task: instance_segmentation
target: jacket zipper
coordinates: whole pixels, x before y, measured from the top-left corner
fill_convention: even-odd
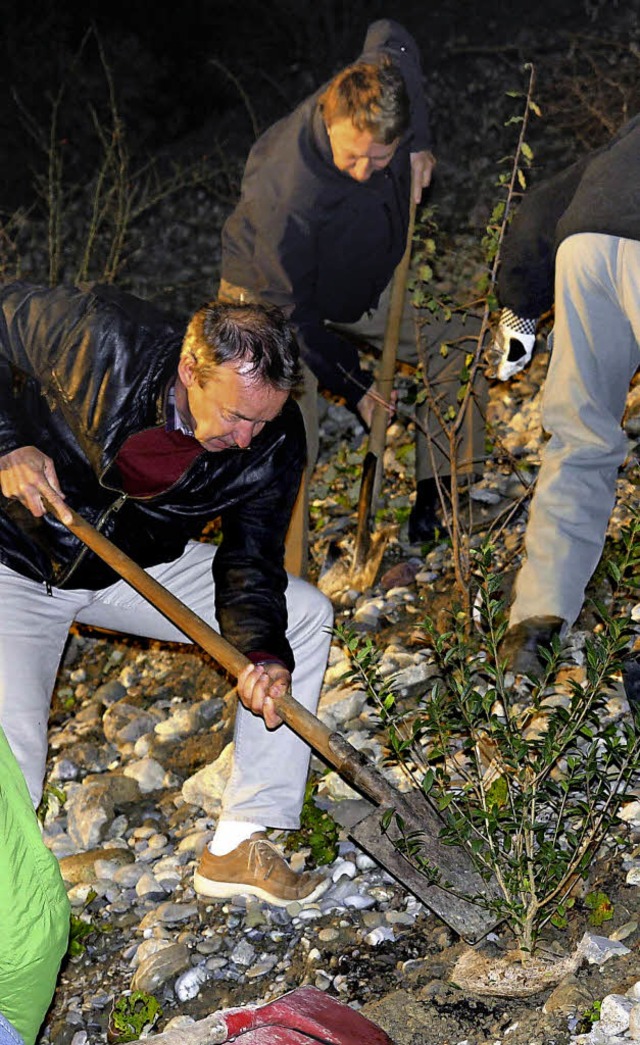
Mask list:
[[[58,587],[67,582],[83,561],[90,549],[85,545],[63,573],[45,581],[47,594],[52,595],[52,585]],[[115,501],[102,512],[95,524],[95,529],[100,530],[110,517],[118,512],[131,495],[122,492]],[[198,457],[191,463],[183,474],[162,493],[165,494],[181,484],[200,458]],[[157,494],[133,498],[137,501],[152,501]]]
[[[111,516],[117,513],[128,499],[129,495],[123,492],[115,501],[102,512],[95,524],[95,529],[100,531]],[[82,562],[89,551],[88,546],[84,545],[76,557],[62,574],[55,578],[55,583],[56,587],[60,587],[63,583],[67,582]]]

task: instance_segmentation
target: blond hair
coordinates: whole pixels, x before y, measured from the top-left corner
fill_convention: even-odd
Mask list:
[[[409,126],[410,114],[410,105],[404,81],[400,72],[387,58],[380,63],[357,63],[347,67],[333,78],[319,99],[326,127],[341,119],[349,119],[357,130],[370,132],[378,144],[388,145],[403,135]]]

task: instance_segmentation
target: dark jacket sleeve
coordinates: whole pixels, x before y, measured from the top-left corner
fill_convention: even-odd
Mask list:
[[[355,411],[359,401],[373,383],[374,375],[360,366],[358,351],[354,343],[334,332],[321,321],[313,309],[306,310],[303,302],[296,304],[293,316],[298,337],[305,358],[312,371],[317,377],[320,385],[336,395],[344,398],[349,409]]]
[[[498,295],[501,305],[526,318],[536,318],[553,305],[555,256],[559,245],[568,236],[582,232],[595,232],[637,239],[640,235],[636,189],[640,150],[640,113],[624,125],[611,140],[526,194],[515,215],[504,242],[498,279]]]
[[[24,401],[19,400],[14,391],[16,387],[16,372],[20,372],[22,381],[28,380],[37,395],[42,388],[41,379],[46,387],[44,375],[50,374],[49,359],[56,353],[56,347],[63,336],[65,323],[61,319],[51,324],[47,302],[51,300],[52,292],[48,289],[22,282],[16,282],[0,287],[0,456],[30,443],[26,430],[27,419],[24,415]],[[56,293],[59,299],[72,296],[63,287]]]
[[[432,139],[423,82],[420,53],[414,39],[403,26],[392,20],[382,19],[371,24],[367,32],[360,61],[377,61],[383,55],[387,55],[402,73],[409,97],[411,109],[410,148],[413,153],[432,148]]]
[[[590,157],[585,157],[570,167],[528,192],[524,197],[509,227],[502,249],[497,285],[498,296],[501,306],[509,308],[519,316],[535,319],[552,307],[554,295],[554,277],[557,225],[573,197]]]

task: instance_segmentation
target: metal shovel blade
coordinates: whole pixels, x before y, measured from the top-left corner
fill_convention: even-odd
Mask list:
[[[407,888],[467,942],[474,943],[496,927],[500,919],[495,912],[467,898],[474,897],[487,902],[498,895],[494,882],[486,882],[473,867],[467,853],[457,846],[443,844],[439,837],[444,825],[440,817],[426,800],[417,795],[401,794],[401,804],[394,804],[395,812],[403,819],[403,833],[399,828],[394,815],[386,827],[389,809],[378,807],[349,830],[350,837],[403,886]],[[410,857],[401,852],[394,843],[402,840],[403,836],[414,835],[417,857],[437,869],[439,884],[429,884],[429,879]],[[447,891],[447,883],[455,893]]]

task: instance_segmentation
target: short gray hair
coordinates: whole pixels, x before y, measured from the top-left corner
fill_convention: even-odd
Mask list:
[[[228,304],[212,301],[198,309],[189,323],[182,346],[181,358],[190,355],[195,363],[196,379],[203,385],[218,365],[235,361],[249,364],[248,374],[264,381],[281,391],[293,391],[301,384],[302,375],[297,341],[282,311],[275,306],[260,304]]]

